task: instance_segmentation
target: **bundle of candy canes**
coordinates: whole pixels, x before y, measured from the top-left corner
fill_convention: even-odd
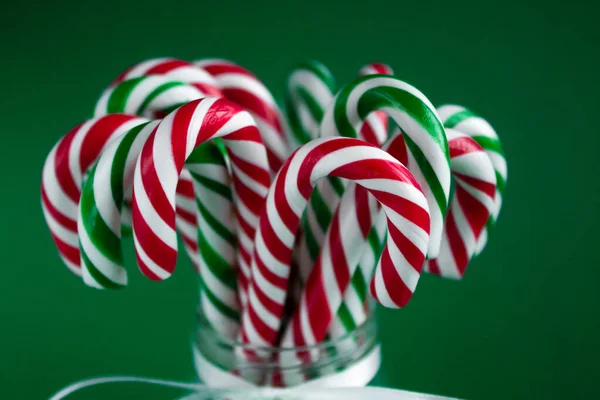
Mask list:
[[[422,271],[448,278],[461,279],[470,260],[481,252],[498,215],[506,180],[506,165],[499,139],[488,122],[463,107],[448,105],[437,108],[416,88],[393,76],[391,69],[383,64],[367,64],[352,83],[338,88],[330,71],[317,61],[300,64],[287,76],[284,114],[265,85],[247,69],[228,61],[210,59],[191,63],[175,59],[151,59],[128,68],[103,92],[94,109],[94,117],[77,125],[58,141],[45,161],[41,186],[42,208],[53,239],[65,265],[88,285],[99,288],[120,288],[128,285],[120,238],[132,235],[139,270],[151,280],[164,280],[173,273],[178,253],[177,231],[200,278],[200,309],[218,334],[249,344],[265,346],[305,346],[347,334],[366,320],[366,292],[385,307],[405,307],[414,292]]]

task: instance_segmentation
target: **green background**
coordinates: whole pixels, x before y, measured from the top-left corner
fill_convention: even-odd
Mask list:
[[[194,379],[189,343],[196,297],[196,282],[190,263],[181,256],[176,274],[164,283],[149,282],[138,274],[130,251],[131,287],[119,292],[104,292],[87,288],[60,263],[41,213],[39,187],[43,160],[61,134],[88,117],[101,90],[128,65],[154,56],[174,56],[190,60],[214,56],[229,58],[256,72],[280,99],[285,75],[294,62],[315,58],[330,66],[339,82],[349,82],[365,62],[380,61],[391,64],[399,77],[420,88],[435,104],[454,103],[469,107],[490,121],[502,138],[509,165],[508,189],[499,224],[484,254],[473,262],[463,282],[449,282],[424,275],[411,304],[404,310],[381,310],[381,336],[384,346],[384,368],[393,387],[470,398],[521,398],[598,397],[599,281],[598,243],[598,178],[597,69],[598,33],[595,13],[582,2],[534,1],[484,2],[396,2],[284,3],[212,1],[146,2],[5,2],[0,8],[0,110],[3,141],[1,163],[3,186],[0,204],[3,273],[0,282],[0,398],[43,398],[72,381],[95,375],[132,374],[183,380]],[[138,393],[155,399],[166,393],[143,387]]]

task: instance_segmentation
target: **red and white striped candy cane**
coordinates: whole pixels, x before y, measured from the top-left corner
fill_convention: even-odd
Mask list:
[[[253,118],[239,106],[225,99],[205,98],[185,104],[167,116],[158,126],[145,143],[137,163],[134,175],[133,202],[132,210],[134,239],[138,265],[143,273],[152,280],[160,280],[168,278],[174,270],[177,256],[177,245],[175,229],[175,195],[178,178],[186,160],[195,148],[207,140],[222,137],[227,148],[231,162],[238,220],[238,263],[241,267],[240,284],[244,287],[249,276],[247,271],[253,249],[252,241],[257,225],[259,212],[264,203],[270,182],[269,168],[265,148]]]
[[[195,65],[209,72],[216,80],[226,98],[241,106],[252,114],[256,121],[268,153],[269,163],[273,173],[277,172],[289,154],[287,140],[284,129],[284,119],[272,95],[266,86],[252,73],[246,69],[230,61],[218,59],[206,59],[195,62]]]
[[[455,184],[455,191],[444,224],[444,232],[438,257],[427,261],[424,269],[430,273],[448,278],[460,279],[464,274],[469,262],[476,252],[478,241],[490,217],[496,209],[495,197],[497,183],[493,164],[483,148],[472,138],[451,128],[446,128],[450,155],[450,165]]]
[[[272,185],[259,221],[260,227],[256,233],[254,254],[252,261],[252,280],[248,290],[248,305],[242,317],[242,341],[257,345],[275,345],[281,325],[281,319],[285,298],[296,231],[312,190],[319,179],[330,176],[349,179],[368,190],[382,205],[387,216],[389,233],[387,243],[377,269],[382,269],[390,284],[400,280],[399,273],[404,280],[415,284],[424,260],[429,238],[429,215],[427,203],[424,196],[412,174],[399,162],[386,152],[357,139],[345,138],[330,138],[313,140],[297,150],[284,165]],[[339,273],[335,265],[328,268],[317,265],[308,280],[305,293],[315,294],[320,302],[307,304],[305,295],[303,301],[316,321],[326,319],[324,313],[331,313],[324,304],[329,286],[341,284],[350,278],[344,268]],[[329,272],[322,277],[321,270]]]
[[[130,67],[116,78],[111,85],[111,87],[123,81],[128,79],[151,75],[161,75],[174,80],[178,80],[193,85],[208,96],[215,97],[222,97],[223,95],[218,84],[212,76],[206,71],[186,61],[173,58],[154,58],[136,64]]]
[[[42,206],[45,218],[61,258],[67,267],[76,275],[81,276],[79,244],[77,234],[77,226],[78,208],[84,174],[111,140],[125,133],[130,129],[148,121],[145,119],[129,115],[117,114],[92,119],[78,125],[61,138],[48,155],[45,161],[42,174],[41,194]]]

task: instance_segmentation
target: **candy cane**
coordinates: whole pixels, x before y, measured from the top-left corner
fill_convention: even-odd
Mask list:
[[[487,229],[483,230],[478,241],[476,254],[479,254],[483,249],[487,241],[488,232],[494,225],[498,217],[507,180],[507,164],[499,137],[489,123],[477,115],[461,106],[451,105],[445,105],[438,108],[439,115],[445,127],[452,128],[473,138],[484,150],[491,160],[495,170],[497,186],[495,197],[495,208],[487,225]]]
[[[332,176],[350,179],[368,190],[382,204],[388,218],[389,236],[379,268],[399,279],[398,274],[403,274],[405,280],[412,288],[416,283],[424,259],[429,237],[429,215],[426,200],[410,172],[388,153],[357,139],[341,138],[315,139],[297,150],[284,165],[275,180],[267,197],[266,206],[260,217],[252,263],[252,279],[248,292],[248,306],[242,316],[242,326],[241,337],[244,342],[259,345],[274,345],[281,325],[281,315],[285,298],[295,232],[314,185],[321,177]],[[305,293],[312,292],[323,295],[339,282],[351,277],[337,276],[337,270],[331,270],[332,274],[323,279],[309,278]],[[315,320],[322,320],[327,308],[324,302],[314,303],[313,311]],[[320,275],[321,266],[315,266],[311,275]],[[331,315],[338,310],[330,310]]]
[[[83,187],[79,206],[78,233],[80,246],[82,271],[83,280],[87,285],[98,288],[118,288],[127,285],[127,273],[124,266],[121,244],[121,229],[122,209],[126,193],[131,190],[134,168],[142,146],[160,121],[154,121],[138,125],[114,140],[104,150],[88,177]]]
[[[77,216],[83,176],[107,144],[130,129],[148,121],[134,116],[116,114],[89,120],[70,130],[53,148],[45,160],[42,175],[41,194],[42,206],[45,218],[61,258],[67,267],[76,275],[81,275],[79,245],[77,235]]]
[[[244,289],[249,275],[248,267],[253,248],[252,238],[258,224],[258,213],[263,204],[270,183],[268,162],[265,149],[253,118],[240,107],[224,99],[206,98],[188,103],[167,116],[158,126],[146,142],[138,159],[134,176],[133,203],[132,211],[134,241],[139,269],[150,279],[161,280],[170,276],[174,269],[177,256],[177,244],[174,224],[175,216],[175,197],[177,180],[185,162],[196,146],[210,139],[222,137],[231,159],[238,223],[237,261],[241,268],[240,283]]]
[[[318,136],[318,128],[323,116],[324,110],[333,99],[336,88],[334,76],[324,64],[314,60],[307,62],[301,63],[293,67],[287,78],[285,97],[285,107],[291,142],[293,150]]]
[[[173,58],[155,58],[141,62],[130,67],[125,71],[110,85],[114,86],[121,82],[129,79],[152,75],[160,75],[173,80],[187,83],[197,88],[207,96],[216,97],[222,97],[223,95],[218,84],[212,76],[206,71],[188,62]]]
[[[477,250],[477,242],[488,221],[495,210],[496,178],[494,168],[490,159],[479,144],[470,137],[450,128],[446,128],[451,159],[451,168],[455,183],[455,189],[449,211],[446,217],[440,254],[437,258],[428,260],[425,268],[427,272],[445,277],[458,279],[462,277],[470,260]]]
[[[130,78],[126,80],[117,79],[118,83],[110,86],[101,96],[96,105],[95,112],[96,116],[112,113],[123,113],[145,115],[149,117],[163,117],[166,112],[190,101],[205,97],[205,93],[201,91],[195,86],[160,75],[149,75]],[[196,215],[197,211],[191,177],[188,171],[184,169],[177,188],[177,205],[176,224],[183,241],[184,247],[196,270],[200,269],[198,262],[198,240]],[[132,76],[145,72],[157,71],[156,66],[149,68],[155,63],[151,61],[139,64],[128,72],[125,76]],[[181,71],[187,71],[187,78],[190,79],[195,76],[192,72],[198,68],[190,64],[188,67],[174,69],[181,75]],[[201,78],[208,74],[208,80],[212,79],[207,72],[201,71]]]
[[[217,81],[223,93],[224,97],[243,107],[252,114],[256,121],[268,153],[270,167],[273,172],[277,172],[289,153],[287,141],[284,128],[282,115],[272,95],[265,85],[253,74],[244,68],[229,61],[217,59],[206,59],[195,62],[195,65],[202,68],[211,74]]]
[[[329,328],[331,337],[339,337],[351,332],[359,325],[366,320],[367,315],[366,304],[366,294],[368,286],[368,279],[372,274],[384,244],[385,228],[385,220],[382,216],[380,210],[371,208],[377,205],[369,195],[370,200],[369,205],[372,211],[370,215],[371,221],[379,221],[371,224],[374,226],[364,239],[363,256],[359,262],[359,267],[354,272],[349,285],[344,294],[344,298]],[[386,113],[381,111],[375,111],[367,116],[360,132],[360,137],[370,143],[375,144],[381,144],[388,138],[388,117]],[[380,75],[393,75],[393,71],[388,65],[380,63],[372,63],[364,66],[359,72],[359,76]],[[407,163],[402,158],[400,162]]]

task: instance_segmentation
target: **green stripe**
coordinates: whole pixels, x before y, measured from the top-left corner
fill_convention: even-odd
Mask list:
[[[96,268],[87,255],[81,245],[80,250],[81,259],[90,275],[96,280],[98,284],[105,288],[114,289],[120,289],[124,287],[124,286],[110,280],[103,274],[98,270]]]
[[[311,138],[308,132],[305,131],[300,120],[300,116],[297,112],[297,107],[293,100],[292,100],[290,96],[286,91],[285,100],[285,104],[286,114],[291,131],[296,141],[300,144],[304,144],[308,142]]]
[[[232,199],[232,192],[229,186],[223,184],[210,178],[205,177],[194,172],[190,171],[193,178],[196,182],[204,186],[208,189],[219,194],[223,197],[228,199]]]
[[[303,230],[306,240],[306,242],[310,258],[313,262],[317,259],[320,249],[320,245],[316,240],[309,225],[308,218],[303,217]]]
[[[107,108],[106,112],[109,114],[122,112],[125,110],[128,98],[137,85],[148,77],[140,77],[138,78],[130,79],[122,82],[113,88],[108,100],[107,104]]]
[[[231,243],[235,248],[235,235],[225,226],[213,216],[210,212],[201,202],[197,200],[196,203],[199,211],[205,222],[222,238],[229,243]]]
[[[110,174],[110,182],[113,200],[120,212],[124,198],[123,189],[124,173],[127,159],[132,146],[139,133],[148,123],[144,123],[129,130],[122,138],[115,153],[111,167]]]
[[[373,111],[388,107],[402,110],[414,119],[429,135],[431,139],[437,146],[446,159],[449,168],[449,151],[444,129],[433,110],[419,98],[411,93],[398,88],[392,87],[379,86],[365,92],[359,100],[357,106],[359,117],[363,120]],[[433,168],[424,154],[406,132],[405,142],[415,159],[434,196],[443,216],[446,215],[448,199],[440,182]],[[345,119],[345,126],[351,125],[345,114],[339,117]],[[367,77],[362,80],[372,79],[371,77]]]
[[[238,311],[234,310],[219,300],[211,291],[206,285],[200,274],[199,276],[200,286],[200,290],[205,293],[208,299],[222,314],[236,322],[239,321],[240,316]]]
[[[111,261],[119,265],[124,265],[121,249],[121,243],[120,239],[110,228],[102,218],[95,204],[93,185],[96,169],[95,165],[93,169],[90,173],[90,177],[82,189],[82,193],[80,203],[80,214],[83,216],[82,221],[84,226],[93,245],[106,257]]]
[[[318,190],[314,190],[310,198],[310,202],[316,217],[317,221],[323,232],[327,232],[327,230],[333,217],[333,216],[326,203],[322,197]]]
[[[345,186],[341,178],[334,177],[330,177],[329,179],[328,177],[329,182],[332,186],[337,195],[341,198],[345,190]]]
[[[212,164],[225,165],[223,154],[220,148],[221,146],[225,147],[223,141],[219,138],[210,141],[204,142],[193,150],[186,160],[186,164]]]
[[[358,297],[363,304],[366,297],[366,292],[367,284],[360,268],[357,268],[352,276],[351,281],[352,286],[356,292]]]
[[[225,259],[212,248],[203,234],[201,229],[198,229],[198,248],[200,255],[204,260],[207,266],[214,275],[225,285],[235,290],[237,286],[236,281],[237,276],[235,269],[225,261]]]
[[[176,82],[170,81],[159,86],[152,91],[144,100],[137,110],[136,115],[141,115],[155,98],[167,91],[175,87],[184,86],[185,84],[181,82]],[[179,104],[174,107],[176,108],[179,107]]]
[[[449,117],[444,123],[445,128],[453,128],[460,123],[467,119],[472,118],[479,118],[479,116],[468,110],[464,109],[464,110],[458,112]]]
[[[404,135],[404,139],[407,147],[413,156],[431,190],[443,216],[445,216],[447,211],[448,200],[440,182],[438,179],[436,174],[426,157],[417,145],[412,141],[408,135]]]
[[[351,332],[356,326],[355,321],[354,321],[350,312],[345,303],[342,302],[338,310],[337,315],[337,316],[341,322],[347,332]]]
[[[491,138],[487,136],[472,136],[472,140],[473,139],[485,150],[495,152],[503,156],[504,155],[503,150],[501,144],[499,140],[495,138]]]

